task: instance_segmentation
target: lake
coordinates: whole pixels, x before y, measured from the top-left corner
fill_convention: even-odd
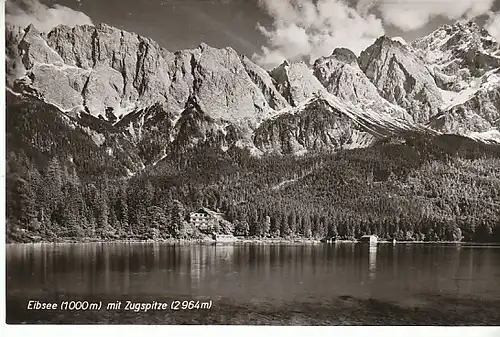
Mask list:
[[[380,244],[373,246],[351,243],[294,245],[290,244],[178,245],[158,243],[83,243],[79,244],[9,244],[6,249],[7,269],[7,323],[24,323],[230,324],[299,325],[500,325],[500,246],[468,244]],[[168,303],[168,309],[141,311],[125,310],[126,301],[133,303]],[[29,300],[59,304],[56,310],[27,310]],[[60,307],[64,301],[76,303],[87,303],[87,310],[72,310]],[[190,301],[195,308],[178,308],[184,301]],[[108,303],[120,303],[121,308],[109,308]],[[92,303],[100,303],[100,308],[92,307]],[[173,301],[180,301],[173,307]]]

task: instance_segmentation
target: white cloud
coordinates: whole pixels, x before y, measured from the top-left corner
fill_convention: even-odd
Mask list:
[[[32,23],[38,30],[46,32],[49,31],[56,26],[63,24],[72,27],[76,25],[87,24],[92,26],[92,21],[86,14],[61,5],[54,5],[51,7],[42,4],[37,0],[18,0],[16,1],[7,1],[5,9],[5,21],[9,23],[24,27],[25,27]]]
[[[440,16],[451,20],[455,20],[463,18],[472,18],[476,16],[488,13],[492,6],[495,0],[438,0],[434,1],[430,0],[360,0],[357,8],[366,11],[376,7],[380,12],[384,22],[406,31],[410,31],[424,27],[431,19]]]
[[[489,20],[485,23],[485,28],[497,42],[500,42],[500,12],[495,12],[497,13],[491,13],[490,16]]]
[[[338,0],[259,0],[260,6],[265,9],[274,20],[274,26],[269,29],[258,24],[258,28],[268,41],[267,46],[262,47],[261,52],[254,55],[254,59],[260,64],[269,68],[277,65],[285,59],[292,61],[308,58],[312,61],[322,56],[330,55],[335,47],[346,47],[358,54],[380,36],[384,34],[384,30],[382,26],[382,21],[371,14],[360,15],[357,10]]]

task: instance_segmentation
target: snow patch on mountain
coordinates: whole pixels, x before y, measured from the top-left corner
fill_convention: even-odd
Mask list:
[[[500,78],[499,74],[500,68],[496,68],[487,72],[486,74],[480,77],[476,78],[472,78],[465,89],[459,92],[444,90],[440,89],[441,94],[443,98],[444,102],[440,109],[445,111],[457,106],[464,104],[471,99],[477,94],[479,90],[492,90],[496,88],[500,85]]]
[[[8,87],[6,87],[6,90],[15,96],[20,97],[18,96],[22,96],[22,94],[17,92],[12,89]]]
[[[383,137],[402,130],[406,130],[408,131],[413,129],[412,125],[405,121],[392,118],[388,115],[371,110],[366,110],[360,109],[349,103],[342,102],[335,96],[328,93],[318,96],[322,99],[329,103],[333,108],[342,112],[362,127],[368,130],[372,135]]]
[[[391,38],[393,41],[401,43],[403,45],[408,45],[407,41],[402,37],[401,37],[397,36],[399,37],[393,37]]]
[[[401,118],[413,123],[413,117],[404,109],[396,105],[391,103],[380,96],[376,87],[364,73],[360,68],[355,54],[350,50],[343,48],[336,48],[333,52],[331,56],[318,59],[314,64],[314,74],[321,84],[326,88],[328,92],[343,100],[351,103],[363,110],[371,110],[385,113],[394,118]]]
[[[493,129],[495,130],[491,130],[483,132],[472,132],[466,135],[468,136],[468,137],[478,141],[489,143],[493,143],[500,144],[500,131]]]
[[[500,46],[489,34],[486,30],[480,27],[472,21],[466,22],[458,22],[452,25],[444,25],[429,35],[414,41],[411,45],[417,55],[419,55],[428,64],[436,79],[436,82],[441,89],[455,91],[460,91],[466,88],[467,84],[474,78],[483,76],[489,70],[500,67],[500,57],[499,59]]]

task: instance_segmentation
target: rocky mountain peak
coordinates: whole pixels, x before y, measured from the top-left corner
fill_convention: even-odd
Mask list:
[[[254,82],[260,89],[264,95],[270,107],[276,111],[278,111],[291,105],[288,102],[282,95],[278,90],[277,86],[277,82],[273,79],[269,73],[257,65],[245,56],[241,56],[241,61],[246,71],[250,77]]]
[[[35,24],[29,24],[24,30],[25,34],[28,35],[33,35],[40,36],[42,35],[34,25]]]
[[[412,47],[422,50],[428,49],[431,50],[449,50],[453,52],[457,49],[462,49],[471,48],[493,53],[499,52],[499,45],[488,32],[488,31],[473,21],[459,21],[451,25],[449,24],[443,25],[430,34],[413,42]]]
[[[291,96],[290,87],[290,83],[288,77],[288,73],[290,65],[286,60],[277,67],[271,70],[269,73],[275,84],[277,91],[284,97],[288,104],[295,105],[293,98]]]
[[[335,48],[331,56],[339,61],[343,62],[350,65],[356,65],[358,64],[357,57],[352,51],[346,48]]]
[[[347,48],[336,48],[330,56],[319,58],[312,67],[304,62],[285,62],[268,72],[230,47],[219,49],[203,43],[193,49],[170,52],[151,39],[104,24],[69,27],[60,25],[44,35],[31,26],[24,28],[6,25],[7,74],[11,80],[9,87],[17,92],[34,96],[58,108],[67,116],[80,120],[98,117],[100,125],[110,125],[131,142],[141,148],[141,156],[146,164],[151,164],[175,151],[205,143],[216,145],[225,151],[233,146],[246,146],[254,152],[302,153],[312,150],[328,150],[367,146],[375,139],[421,129],[416,123],[425,123],[442,131],[455,130],[461,133],[471,130],[479,132],[495,126],[500,95],[496,84],[499,77],[488,72],[478,81],[471,70],[470,62],[474,63],[476,69],[489,69],[496,56],[493,51],[495,47],[481,29],[473,25],[449,26],[412,46],[384,35],[358,57]],[[451,57],[458,58],[458,69],[469,69],[469,89],[475,89],[449,99],[450,94],[441,87],[445,70],[434,68],[422,53],[439,50],[439,42],[445,40],[451,51],[443,49],[443,61]],[[470,126],[464,122],[473,110],[481,114]],[[485,57],[464,53],[467,49],[481,52]],[[463,77],[450,77],[450,81],[458,85]],[[467,125],[456,129],[455,124]]]
[[[31,24],[24,29],[24,35],[22,39],[19,43],[18,47],[22,61],[26,69],[30,69],[36,63],[46,63],[62,65],[63,61],[59,55],[47,45],[43,35],[39,32],[33,24]]]
[[[272,77],[278,84],[284,82],[285,80],[288,76],[288,72],[290,67],[290,63],[289,62],[285,60],[278,66],[270,71],[270,74]]]
[[[361,53],[358,61],[361,69],[376,87],[381,96],[390,102],[398,105],[407,110],[416,122],[424,122],[428,121],[430,117],[438,113],[438,110],[442,103],[441,95],[432,74],[423,60],[417,56],[411,48],[386,36],[382,36],[376,40],[374,44]]]
[[[404,119],[408,121],[413,121],[410,115],[405,112],[403,108],[389,102],[380,96],[375,86],[359,67],[356,55],[348,49],[342,48],[336,48],[331,56],[318,59],[314,65],[314,74],[321,84],[326,88],[328,92],[347,102],[366,110],[380,111],[388,114],[394,117]]]
[[[325,91],[324,87],[313,74],[313,70],[306,64],[303,62],[299,62],[289,63],[288,61],[284,61],[281,65],[271,71],[270,74],[276,84],[277,89],[283,97],[287,100],[290,105],[295,106],[311,97],[316,93]]]
[[[383,35],[376,39],[376,40],[373,45],[374,45],[380,48],[400,48],[407,49],[408,47],[406,44],[402,43],[400,39],[396,38],[393,38],[387,35]]]
[[[32,26],[28,27],[21,40],[12,37],[8,49],[13,61],[8,64],[10,72],[19,79],[19,71],[14,71],[16,60],[21,60],[24,66],[23,74],[30,78],[22,84],[27,91],[36,91],[41,98],[67,112],[81,105],[94,116],[102,116],[105,120],[110,110],[118,118],[132,112],[158,103],[177,114],[182,111],[189,96],[194,93],[198,97],[200,106],[214,117],[236,121],[241,119],[257,121],[272,113],[272,107],[281,108],[285,100],[274,92],[269,96],[258,86],[264,82],[269,90],[272,80],[264,75],[265,71],[254,71],[250,77],[246,69],[250,67],[259,68],[248,60],[245,66],[233,48],[216,49],[202,43],[198,48],[173,53],[162,48],[153,40],[103,24],[93,26],[84,25],[72,27],[58,26],[46,35],[37,34]],[[11,37],[16,31],[13,27],[9,28]]]
[[[435,31],[427,36],[415,41],[412,46],[416,51],[419,56],[429,63],[436,78],[436,81],[440,88],[446,90],[459,91],[467,88],[470,81],[475,77],[479,77],[485,74],[489,70],[500,67],[500,44],[494,40],[486,30],[482,28],[472,21],[460,21],[452,25],[443,25]]]
[[[458,33],[466,35],[474,34],[475,35],[481,35],[488,34],[486,30],[482,27],[477,24],[474,20],[470,19],[471,20],[459,20],[452,24],[445,24],[438,28],[434,33],[441,32],[439,31],[444,31],[450,36],[454,34],[454,33]],[[435,34],[430,34],[433,35]]]
[[[443,25],[427,36],[415,41],[412,46],[416,53],[428,64],[443,97],[443,102],[440,113],[431,118],[429,125],[433,128],[442,132],[453,133],[470,136],[491,138],[492,135],[500,135],[498,128],[498,113],[500,105],[500,78],[497,73],[500,66],[500,46],[489,34],[486,30],[472,21],[460,21],[452,25]]]

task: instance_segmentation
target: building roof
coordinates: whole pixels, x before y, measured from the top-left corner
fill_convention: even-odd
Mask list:
[[[192,214],[201,213],[208,214],[212,216],[218,216],[220,217],[224,215],[223,213],[217,212],[205,207],[202,207],[197,210],[193,212],[189,213],[192,215]]]

